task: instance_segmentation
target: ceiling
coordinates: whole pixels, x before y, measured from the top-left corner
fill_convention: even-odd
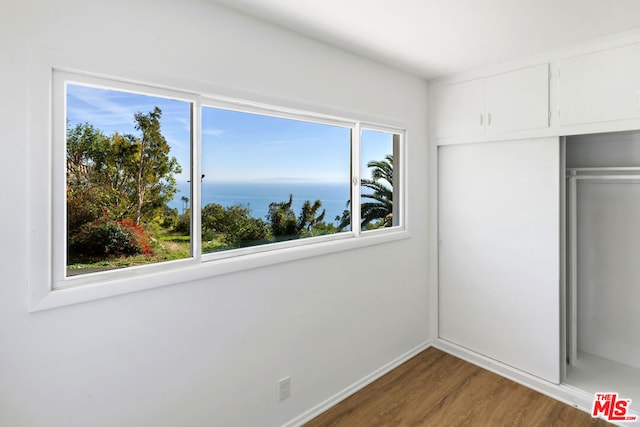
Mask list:
[[[313,38],[426,78],[431,78],[505,61],[613,34],[640,28],[640,1],[636,0],[213,0],[218,3]]]

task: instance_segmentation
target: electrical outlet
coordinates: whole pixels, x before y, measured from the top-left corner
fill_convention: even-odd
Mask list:
[[[288,376],[283,378],[278,381],[279,387],[279,400],[282,401],[286,399],[290,396],[290,380],[291,380],[290,376]]]

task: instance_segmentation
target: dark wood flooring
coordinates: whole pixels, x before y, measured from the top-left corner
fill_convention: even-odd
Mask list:
[[[330,426],[366,427],[381,426],[487,426],[493,427],[510,426],[538,426],[542,427],[563,426],[612,426],[602,419],[594,419],[586,413],[434,348],[429,348],[309,422],[305,427]]]

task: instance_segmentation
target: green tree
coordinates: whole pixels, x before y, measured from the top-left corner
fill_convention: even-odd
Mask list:
[[[294,237],[298,235],[298,225],[295,213],[291,208],[293,201],[293,194],[290,194],[288,202],[274,202],[270,203],[267,217],[268,217],[274,237],[280,237],[289,236]]]
[[[322,222],[325,216],[325,210],[323,209],[321,214],[317,215],[318,210],[321,208],[322,204],[320,200],[316,200],[313,204],[307,199],[303,204],[301,208],[301,212],[298,219],[298,234],[302,231],[311,231],[313,228],[315,226]]]
[[[179,215],[178,219],[174,227],[174,231],[175,231],[183,235],[190,235],[191,231],[191,208],[187,208],[183,210],[183,214]]]
[[[67,127],[66,155],[67,161],[66,165],[67,169],[67,184],[76,188],[90,185],[92,180],[95,178],[92,174],[96,162],[96,158],[102,158],[102,153],[109,144],[109,139],[98,129],[88,123],[77,124],[74,128]]]
[[[393,155],[389,154],[382,160],[368,162],[367,167],[371,169],[371,179],[361,179],[361,186],[362,190],[361,197],[361,227],[363,230],[375,228],[388,227],[392,226],[393,222]],[[348,227],[351,222],[350,210],[343,210],[343,215],[335,217],[339,223],[338,229],[342,230]],[[346,205],[349,206],[350,202],[349,200]]]
[[[159,210],[172,199],[177,190],[174,174],[180,173],[181,169],[175,157],[170,157],[170,147],[161,131],[160,119],[162,114],[160,108],[155,107],[153,111],[146,114],[139,112],[135,114],[136,129],[142,133],[141,137],[134,139],[133,175],[134,179],[135,209],[135,223],[139,224],[144,213]]]
[[[183,203],[183,214],[189,207],[189,201],[190,201],[188,197],[184,196],[182,196],[181,199]]]
[[[161,132],[160,120],[162,111],[156,107],[146,115],[140,112],[134,115],[135,129],[140,133],[136,135],[115,133],[109,137],[89,123],[79,124],[72,128],[67,126],[66,158],[67,162],[67,233],[70,256],[83,256],[80,252],[86,245],[78,243],[92,240],[99,231],[101,236],[125,236],[131,233],[145,235],[152,232],[150,227],[141,227],[142,223],[165,218],[167,223],[175,221],[175,213],[168,214],[165,208],[177,190],[174,175],[182,171],[175,157],[170,156],[170,147]],[[107,250],[103,251],[98,247],[91,250],[96,253],[114,254],[119,251]]]
[[[101,183],[101,179],[96,171],[96,158],[100,158],[104,148],[109,146],[109,139],[98,129],[87,123],[81,123],[72,128],[67,127],[66,162],[67,192],[67,229],[70,236],[77,234],[83,224],[90,223],[104,216],[106,211],[105,202],[108,198],[107,190]]]
[[[161,215],[165,205],[172,199],[177,190],[174,174],[180,173],[181,169],[175,158],[170,156],[170,147],[161,132],[160,118],[163,112],[156,106],[153,111],[146,114],[139,112],[134,115],[135,127],[141,134],[137,135],[115,133],[108,137],[88,123],[78,124],[75,128],[67,130],[67,173],[70,190],[75,193],[83,187],[89,187],[92,193],[100,193],[101,209],[105,215],[113,219],[131,219],[138,225],[145,216],[150,218],[156,215]]]
[[[161,226],[165,228],[170,229],[174,228],[177,224],[179,220],[180,216],[177,208],[171,208],[166,204],[163,209],[163,213],[161,221]]]
[[[222,235],[226,243],[233,246],[242,246],[249,242],[260,241],[270,238],[270,233],[269,226],[264,220],[252,217],[251,212],[249,208],[238,204],[226,207],[215,203],[211,203],[204,206],[201,212],[203,240],[209,240],[216,235]]]
[[[293,198],[293,194],[289,194],[289,201],[281,202],[274,202],[269,205],[269,212],[267,216],[271,226],[273,236],[277,238],[293,238],[306,237],[324,234],[330,234],[336,231],[335,227],[327,225],[324,221],[325,213],[324,208],[319,215],[318,212],[322,206],[320,199],[312,203],[308,200],[304,200],[298,218],[292,209]]]

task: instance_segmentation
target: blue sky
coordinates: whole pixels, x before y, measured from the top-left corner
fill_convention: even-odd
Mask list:
[[[350,170],[350,129],[339,127],[219,109],[204,106],[202,114],[202,171],[209,181],[286,181],[345,182],[349,180]],[[67,118],[71,127],[79,123],[88,122],[109,136],[115,132],[137,134],[133,117],[136,112],[148,113],[157,105],[162,111],[161,125],[163,134],[171,147],[171,155],[175,156],[182,167],[183,173],[176,177],[179,182],[188,180],[190,144],[190,103],[183,101],[78,85],[68,84],[67,89]],[[391,135],[383,132],[364,131],[362,147],[362,165],[373,159],[379,160],[392,151]]]
[[[190,103],[171,99],[96,88],[72,84],[67,84],[67,119],[71,128],[77,124],[86,122],[103,131],[107,136],[117,132],[124,134],[140,134],[135,129],[134,114],[138,112],[148,113],[153,110],[154,106],[158,106],[162,111],[161,125],[162,133],[171,147],[171,155],[175,157],[183,168],[182,174],[176,178],[181,181],[188,181],[190,150]]]
[[[348,182],[350,174],[350,129],[338,127],[213,108],[205,107],[202,114],[202,171],[214,181],[315,181]]]

